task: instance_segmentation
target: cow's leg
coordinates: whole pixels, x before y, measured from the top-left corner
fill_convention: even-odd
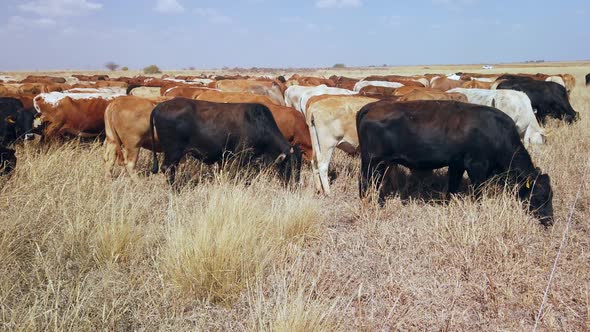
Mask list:
[[[168,183],[174,187],[175,179],[176,168],[182,158],[184,154],[179,148],[178,150],[173,150],[169,152],[164,153],[164,159],[161,168],[162,172],[167,174],[168,179]]]
[[[324,133],[323,127],[319,121],[316,121],[321,125],[318,127],[313,119],[310,126],[310,133],[313,149],[312,170],[314,177],[314,183],[317,192],[323,192],[328,196],[330,193],[330,189],[328,171],[330,160],[334,149],[338,143],[338,140],[328,133]]]
[[[370,181],[370,174],[372,174],[373,170],[371,166],[371,159],[361,151],[361,171],[359,181],[359,195],[362,200],[366,197],[366,193],[369,187]]]
[[[127,172],[132,179],[132,180],[137,181],[138,179],[137,172],[136,174],[135,168],[139,155],[140,148],[138,147],[133,146],[129,148],[126,145],[123,150],[125,166],[125,168]]]
[[[105,162],[105,176],[109,179],[112,175],[112,171],[115,163],[117,159],[117,147],[115,143],[107,139],[104,144],[104,154],[103,158]]]
[[[314,122],[312,121],[309,127],[310,134],[312,145],[312,157],[311,161],[312,175],[314,185],[317,193],[321,193],[322,191],[321,180],[319,174],[318,161],[323,153],[323,152],[320,148],[318,135],[316,127]]]
[[[451,195],[457,193],[462,180],[465,169],[462,164],[458,163],[450,165],[448,169],[448,186],[447,199],[450,199]]]
[[[329,178],[328,174],[331,157],[335,148],[337,144],[337,140],[329,140],[329,142],[322,142],[325,144],[321,144],[322,153],[319,157],[318,162],[318,168],[321,186],[325,194],[328,195],[330,194],[330,189]]]
[[[385,202],[385,192],[382,190],[381,185],[388,167],[382,162],[377,161],[366,156],[361,156],[362,160],[361,165],[361,178],[359,182],[359,190],[361,199],[365,197],[366,193],[370,186],[372,186],[378,190],[379,194],[379,205],[383,206]]]
[[[484,158],[478,158],[475,156],[468,156],[465,160],[465,166],[472,185],[475,190],[475,194],[477,198],[481,197],[482,186],[487,179],[490,172],[489,161]]]

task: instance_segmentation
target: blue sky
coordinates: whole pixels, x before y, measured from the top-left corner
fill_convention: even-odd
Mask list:
[[[111,60],[131,68],[140,68],[154,63],[165,69],[178,69],[191,66],[202,68],[235,67],[320,67],[343,63],[349,66],[490,63],[521,61],[534,59],[557,60],[590,60],[590,0],[416,0],[412,1],[388,0],[91,0],[0,0],[0,39],[3,43],[0,59],[0,70],[89,69],[101,69],[104,63]]]

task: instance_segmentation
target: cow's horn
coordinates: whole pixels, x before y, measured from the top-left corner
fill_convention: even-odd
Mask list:
[[[284,153],[283,153],[279,155],[275,161],[276,164],[282,163],[286,158],[286,154]]]

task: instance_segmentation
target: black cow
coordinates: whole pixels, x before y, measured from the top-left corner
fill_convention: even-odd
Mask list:
[[[449,195],[457,192],[465,170],[478,195],[482,184],[493,176],[503,174],[508,182],[519,187],[518,197],[523,200],[529,199],[529,208],[544,225],[549,225],[553,222],[552,191],[549,177],[533,165],[529,154],[523,145],[513,120],[501,111],[490,107],[451,101],[418,101],[402,102],[381,101],[364,106],[358,113],[356,118],[361,154],[361,175],[359,185],[361,199],[365,196],[369,185],[373,183],[380,186],[388,166],[400,164],[414,170],[430,170],[449,166],[449,176],[448,191]],[[379,196],[380,205],[384,204],[383,190]]]
[[[19,139],[26,139],[26,140],[34,138],[33,124],[37,113],[34,109],[24,109],[21,101],[15,98],[3,97],[0,100],[0,144],[4,146],[11,145]]]
[[[566,90],[564,87],[557,83],[553,82],[539,81],[528,78],[520,78],[509,79],[500,83],[497,88],[500,89],[509,89],[524,92],[530,98],[533,109],[536,111],[536,116],[539,121],[544,124],[547,116],[564,120],[569,124],[579,119],[579,113],[574,110],[569,101]]]
[[[7,175],[11,173],[16,166],[17,159],[15,154],[15,150],[1,146],[0,147],[0,175]]]
[[[259,157],[270,158],[275,161],[284,180],[288,183],[295,169],[295,182],[299,181],[302,154],[298,147],[291,147],[279,130],[270,110],[265,106],[258,104],[252,104],[214,103],[183,98],[176,98],[156,105],[150,116],[153,143],[154,141],[154,127],[165,158],[161,166],[163,172],[168,171],[170,184],[174,184],[175,170],[177,165],[185,154],[189,154],[207,164],[219,163],[227,156],[238,153],[245,161],[252,157]],[[154,151],[152,172],[158,173],[158,160]]]
[[[586,85],[587,87],[590,86],[590,73],[585,76]]]

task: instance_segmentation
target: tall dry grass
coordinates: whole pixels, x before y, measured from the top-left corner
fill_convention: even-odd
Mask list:
[[[0,178],[0,326],[5,330],[205,330],[322,331],[343,330],[531,330],[578,186],[585,183],[541,320],[541,330],[587,331],[590,323],[590,181],[581,177],[590,152],[590,92],[580,82],[572,97],[575,108],[581,112],[582,121],[570,127],[552,121],[548,145],[531,149],[535,163],[552,176],[556,224],[545,231],[509,192],[489,191],[479,202],[469,197],[466,179],[462,195],[443,205],[437,199],[446,187],[446,171],[437,171],[433,177],[403,179],[402,195],[391,198],[383,209],[358,199],[359,161],[340,152],[335,154],[332,197],[315,196],[308,183],[301,188],[285,188],[267,171],[235,172],[232,168],[217,170],[191,162],[181,168],[178,178],[183,185],[178,192],[171,190],[162,176],[143,176],[137,184],[124,175],[105,180],[100,143],[55,145],[40,152],[36,143],[18,147],[18,168],[11,178]],[[580,81],[587,68],[557,68],[553,70],[573,72]],[[143,152],[138,168],[149,170],[149,155]],[[518,68],[513,71],[537,71],[537,68]]]

